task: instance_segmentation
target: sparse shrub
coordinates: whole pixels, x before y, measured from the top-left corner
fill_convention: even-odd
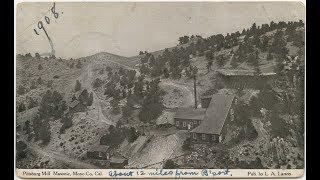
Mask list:
[[[49,80],[46,85],[48,88],[52,88],[53,84],[53,80]]]
[[[32,90],[37,88],[36,82],[35,81],[31,81],[30,89]]]
[[[96,78],[93,83],[93,88],[97,88],[102,86],[103,82],[100,78]]]
[[[183,143],[182,149],[185,151],[189,151],[191,148],[191,138],[190,137],[186,139]]]
[[[43,81],[41,77],[40,76],[37,80],[37,84],[40,85],[44,84],[43,83]]]
[[[104,74],[104,69],[102,69],[98,72],[100,75]]]
[[[19,85],[17,90],[17,94],[20,95],[22,95],[26,93],[27,91],[27,90],[24,86],[20,85]]]
[[[139,136],[140,135],[139,132],[138,133],[134,127],[131,127],[129,131],[128,137],[128,141],[131,143],[135,141]]]
[[[76,65],[76,68],[80,69],[82,66],[82,65],[81,61],[78,61]]]
[[[74,62],[70,63],[70,66],[69,66],[71,69],[74,68]]]
[[[166,161],[163,167],[163,169],[174,169],[179,168],[179,165],[174,162],[174,161],[170,159]]]
[[[26,110],[26,109],[25,105],[22,101],[18,106],[17,110],[18,108],[18,112],[22,112]]]
[[[34,107],[38,106],[38,103],[35,99],[31,98],[30,97],[29,106],[28,104],[28,109],[34,108]]]
[[[43,68],[41,64],[38,65],[38,70],[42,70]]]

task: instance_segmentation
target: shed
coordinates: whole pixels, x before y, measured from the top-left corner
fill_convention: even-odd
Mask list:
[[[272,65],[271,67],[261,68],[261,73],[257,75],[256,75],[254,70],[250,69],[221,69],[217,70],[219,76],[225,84],[226,88],[230,88],[234,89],[239,88],[244,88],[259,89],[272,82],[272,81],[276,74],[273,70],[273,69]]]
[[[97,143],[90,147],[90,148],[87,152],[87,158],[101,160],[108,160],[110,159],[109,146],[103,145],[102,146],[99,142]]]
[[[122,156],[113,156],[115,157],[111,157],[110,162],[110,167],[112,168],[119,169],[123,169],[127,164],[128,166],[128,159]]]

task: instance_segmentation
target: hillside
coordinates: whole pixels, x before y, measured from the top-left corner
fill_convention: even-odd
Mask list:
[[[304,64],[304,24],[300,22],[279,23],[260,26],[253,25],[242,32],[235,32],[225,35],[219,34],[204,38],[198,37],[192,40],[185,36],[179,39],[179,45],[154,52],[145,52],[133,57],[124,57],[104,52],[77,59],[64,59],[53,57],[32,56],[29,54],[17,56],[17,140],[26,142],[30,151],[26,158],[19,161],[18,167],[23,168],[63,168],[67,167],[88,168],[110,168],[106,164],[89,158],[86,153],[97,145],[108,146],[111,155],[121,154],[129,158],[129,167],[161,168],[166,160],[173,159],[182,167],[203,167],[221,168],[226,165],[237,168],[247,167],[259,157],[263,166],[268,167],[296,168],[301,166],[302,146],[298,140],[303,135],[300,131],[302,126],[300,108],[302,76]],[[173,123],[174,113],[180,108],[191,108],[195,106],[201,107],[200,99],[204,95],[210,95],[226,87],[217,73],[223,69],[237,73],[249,71],[258,76],[264,73],[276,72],[275,83],[270,84],[271,89],[260,89],[257,102],[248,100],[248,105],[252,110],[238,110],[249,114],[245,119],[247,124],[235,123],[228,124],[228,141],[218,144],[188,145],[188,131],[178,129]],[[282,92],[291,93],[296,107],[288,108],[288,95]],[[240,133],[248,129],[256,133],[256,137],[250,138]],[[282,146],[290,155],[290,161],[283,161]],[[276,151],[272,155],[277,161],[264,155],[276,146]],[[268,100],[271,91],[277,98],[271,106]],[[271,114],[265,117],[257,116],[263,108]],[[292,92],[287,92],[286,84],[291,85]],[[291,67],[297,67],[297,71],[287,72]],[[195,99],[194,82],[196,86],[197,94]],[[289,126],[293,131],[287,131]],[[229,159],[224,163],[224,158]]]

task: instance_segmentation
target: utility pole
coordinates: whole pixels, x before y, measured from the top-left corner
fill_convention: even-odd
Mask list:
[[[196,74],[193,75],[194,81],[194,91],[195,105],[195,110],[197,107],[197,98],[196,85]]]

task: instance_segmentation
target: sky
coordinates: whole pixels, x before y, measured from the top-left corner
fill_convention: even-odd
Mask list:
[[[30,2],[26,3],[18,3],[16,11],[16,49],[17,53],[24,54],[29,53],[33,54],[37,52],[41,54],[45,54],[50,52],[53,47],[56,57],[71,58],[76,58],[90,55],[101,52],[107,52],[127,57],[136,55],[141,51],[146,51],[150,52],[177,45],[180,36],[197,34],[206,37],[220,33],[225,34],[243,30],[241,29],[250,27],[254,22],[258,25],[265,23],[284,21],[297,21],[301,19],[305,22],[305,7],[302,3],[296,2],[199,2],[142,3],[125,2],[119,3],[86,3],[76,2],[68,3],[56,2],[55,7],[55,11],[59,14],[56,19],[50,10],[54,3],[41,3]],[[42,21],[45,29],[52,43],[52,48],[48,39],[43,30],[37,27],[39,21]],[[47,20],[49,24],[46,23],[45,16]],[[35,29],[39,35],[35,34]]]

